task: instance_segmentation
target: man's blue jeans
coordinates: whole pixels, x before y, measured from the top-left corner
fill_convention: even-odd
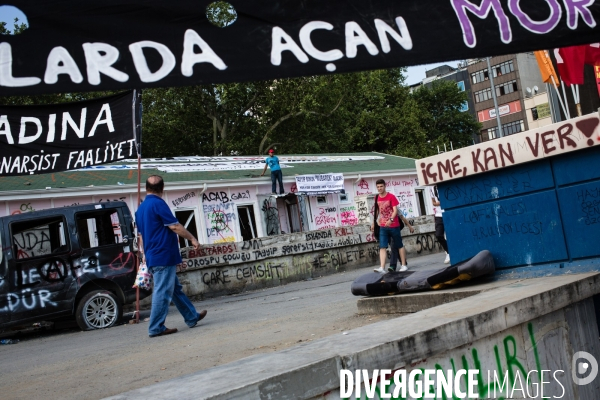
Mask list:
[[[285,194],[285,192],[282,180],[282,172],[279,168],[279,170],[271,171],[272,189],[272,193],[276,193],[276,182],[279,182],[280,194]]]
[[[187,325],[191,327],[195,325],[199,319],[199,315],[194,306],[184,293],[176,275],[176,266],[153,266],[155,267],[148,267],[153,276],[154,285],[152,299],[151,312],[149,326],[149,335],[152,336],[160,334],[167,329],[164,324],[168,313],[171,300],[183,317]]]

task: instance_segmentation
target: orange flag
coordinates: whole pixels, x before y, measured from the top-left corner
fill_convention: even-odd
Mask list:
[[[594,67],[595,76],[598,89],[599,97],[600,95],[600,60]]]
[[[557,88],[560,84],[560,81],[557,75],[547,50],[542,50],[534,52],[542,77],[543,82],[553,84],[552,77],[554,77],[554,83]]]

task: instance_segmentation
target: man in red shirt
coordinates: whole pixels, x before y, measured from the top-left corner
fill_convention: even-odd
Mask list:
[[[403,246],[400,230],[400,224],[397,215],[397,207],[399,202],[395,195],[386,192],[386,185],[384,179],[377,179],[376,184],[377,190],[379,194],[376,197],[376,202],[377,208],[376,217],[371,228],[373,232],[376,222],[380,228],[379,238],[380,256],[380,268],[375,269],[376,272],[385,273],[385,265],[387,257],[387,248],[392,237],[397,249],[401,249]],[[407,271],[406,265],[402,265],[399,271]]]

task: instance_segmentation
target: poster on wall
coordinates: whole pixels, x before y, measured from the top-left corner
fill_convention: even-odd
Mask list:
[[[137,156],[134,131],[133,111],[137,106],[133,90],[113,96],[81,102],[35,106],[0,106],[0,175],[5,176],[35,175],[79,169],[112,162]]]
[[[405,218],[412,218],[418,216],[416,204],[416,200],[414,188],[418,186],[418,182],[416,176],[409,176],[405,177],[401,177],[393,178],[386,182],[386,189],[390,192],[396,195],[399,201],[398,210]]]
[[[398,212],[402,214],[406,218],[412,218],[417,216],[415,211],[417,210],[416,205],[414,189],[411,187],[407,187],[399,190],[396,196],[399,202],[398,208]]]
[[[408,0],[404,1],[372,0],[289,1],[275,0],[233,0],[218,2],[211,0],[150,1],[133,0],[124,5],[122,0],[105,0],[98,2],[67,0],[19,0],[17,9],[28,28],[19,35],[3,35],[0,44],[0,83],[2,95],[25,95],[59,92],[80,92],[132,88],[180,86],[241,81],[252,81],[399,67],[539,50],[546,42],[558,47],[598,42],[600,1],[570,1],[532,2],[501,0]]]
[[[300,175],[295,177],[297,193],[309,195],[316,195],[334,193],[340,193],[344,191],[344,178],[342,173],[328,173],[326,174]]]
[[[338,227],[337,218],[337,208],[334,206],[324,206],[322,207],[316,207],[313,217],[316,230],[332,229]]]
[[[235,225],[238,219],[236,205],[229,201],[224,202],[221,196],[212,200],[202,202],[202,212],[204,216],[204,221],[206,228],[206,236],[210,244],[216,243],[235,242]]]

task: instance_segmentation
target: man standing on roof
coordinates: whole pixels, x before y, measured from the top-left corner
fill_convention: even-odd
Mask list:
[[[269,156],[265,160],[265,166],[261,175],[263,177],[265,173],[268,166],[271,171],[272,190],[272,194],[276,194],[276,180],[279,184],[280,194],[285,194],[282,179],[282,173],[278,157],[274,155],[274,149],[268,149]]]
[[[187,325],[192,328],[207,315],[207,311],[203,310],[199,313],[184,293],[176,275],[176,265],[182,262],[178,241],[178,235],[190,241],[196,251],[200,246],[197,240],[173,215],[166,202],[162,198],[165,184],[161,176],[153,175],[146,180],[146,191],[147,195],[136,212],[136,221],[140,235],[140,247],[143,251],[148,268],[153,276],[154,284],[149,325],[149,336],[154,337],[166,335],[177,332],[176,328],[168,329],[164,324],[172,301],[183,317]]]

